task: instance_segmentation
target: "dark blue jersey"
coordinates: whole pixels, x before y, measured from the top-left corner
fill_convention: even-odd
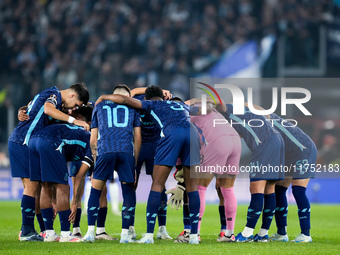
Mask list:
[[[189,106],[181,102],[169,101],[146,100],[141,102],[142,104],[142,109],[146,110],[154,118],[155,122],[161,130],[161,137],[166,136],[172,132],[172,130],[180,127],[189,128],[190,126]]]
[[[49,120],[48,116],[44,112],[44,106],[45,102],[49,102],[53,104],[57,109],[61,108],[62,99],[61,94],[57,87],[53,87],[43,91],[36,95],[29,105],[27,110],[27,114],[30,118],[26,121],[21,121],[12,133],[9,138],[10,141],[28,145],[31,135],[41,130],[47,126]]]
[[[140,127],[140,117],[138,112],[132,108],[128,107],[128,106],[116,104],[111,101],[103,101],[96,106],[93,111],[92,119],[91,128],[98,128],[98,142],[97,146],[98,150],[98,156],[103,154],[119,152],[122,153],[127,153],[134,156],[134,152],[133,137],[134,139],[133,127]]]
[[[153,142],[158,141],[160,138],[160,128],[155,124],[154,119],[150,114],[148,111],[142,109],[138,112],[140,113],[141,121],[141,129],[142,139],[142,143]],[[141,101],[144,101],[145,97],[144,93],[141,95],[137,95],[133,97]]]
[[[32,137],[39,137],[44,139],[56,145],[56,150],[63,154],[67,161],[76,161],[81,160],[86,163],[91,167],[93,160],[90,145],[90,132],[86,131],[81,127],[69,124],[53,124],[55,125],[50,125],[32,135]]]
[[[286,159],[294,158],[302,152],[310,150],[310,147],[315,146],[314,142],[312,141],[310,137],[306,134],[297,126],[273,113],[270,115],[274,128],[280,133],[283,138],[285,145],[285,155]]]
[[[233,112],[233,104],[226,104],[227,110],[223,115],[237,132],[244,140],[247,145],[252,152],[257,148],[259,144],[263,143],[268,137],[277,132],[271,125],[270,121],[265,117],[261,115],[256,115],[251,112],[248,107],[245,107],[244,115],[236,115],[232,114]]]

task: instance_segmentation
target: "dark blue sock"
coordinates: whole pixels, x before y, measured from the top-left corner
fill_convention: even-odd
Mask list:
[[[184,203],[183,210],[183,219],[184,229],[191,229],[190,219],[189,212],[189,205],[187,202],[185,205]]]
[[[47,230],[53,230],[53,222],[54,212],[52,206],[51,208],[41,209],[41,212],[43,219],[46,231]]]
[[[183,219],[184,229],[191,229],[190,219],[189,212],[189,207],[187,195],[186,191],[184,191],[184,197],[183,214]]]
[[[68,210],[60,211],[58,211],[60,223],[61,225],[61,231],[70,231],[70,226],[69,217],[71,212],[69,208]]]
[[[287,188],[279,185],[275,185],[276,202],[275,219],[277,227],[277,233],[281,235],[286,235],[287,218],[288,210],[288,203],[286,195]]]
[[[80,225],[81,216],[82,210],[81,208],[77,208],[77,210],[75,220],[73,224],[73,228],[79,227]]]
[[[221,224],[221,230],[223,229],[225,230],[226,229],[226,225],[225,210],[224,205],[220,206],[219,207],[220,222]]]
[[[99,210],[97,220],[97,227],[105,227],[105,223],[107,215],[107,207],[100,207]]]
[[[159,206],[161,201],[161,194],[160,192],[156,192],[151,190],[149,194],[149,196],[147,206],[147,212],[146,216],[147,220],[147,233],[154,233],[155,221],[157,215]]]
[[[251,195],[251,199],[250,204],[248,208],[247,217],[247,222],[246,226],[250,228],[254,229],[258,220],[258,219],[261,214],[263,208],[264,198],[264,194],[260,193],[256,193]]]
[[[166,190],[165,188],[161,194],[161,202],[160,206],[158,210],[158,222],[159,226],[164,226],[166,225],[167,207],[167,195],[165,194]]]
[[[306,235],[309,236],[310,234],[310,230],[311,226],[310,225],[310,212],[311,210],[309,201],[306,195],[306,188],[305,188],[301,186],[292,186],[292,192],[297,204],[298,210],[298,214],[300,223],[301,233]]]
[[[97,223],[96,222],[98,216],[99,208],[99,202],[100,196],[102,191],[100,190],[95,189],[92,187],[91,186],[91,191],[88,203],[88,224],[89,226],[93,226]]]
[[[35,207],[35,197],[28,196],[23,194],[21,202],[22,222],[22,235],[26,235],[28,234],[32,231],[34,231],[34,227]]]
[[[133,183],[129,183],[127,184],[121,184],[123,198],[122,215],[122,229],[129,229],[129,226],[132,225],[135,206],[135,192]]]
[[[38,221],[41,232],[45,231],[45,227],[43,219],[41,212],[40,214],[36,214],[37,220]]]
[[[187,193],[189,201],[189,207],[191,227],[191,234],[197,234],[198,224],[199,218],[200,200],[198,191],[193,191]]]
[[[261,228],[269,230],[275,211],[276,205],[276,200],[275,193],[271,193],[273,194],[264,195],[264,205],[262,217],[262,224]]]
[[[136,201],[136,192],[134,188],[134,204],[132,212],[133,212],[132,218],[130,224],[130,226],[134,226],[135,216]]]

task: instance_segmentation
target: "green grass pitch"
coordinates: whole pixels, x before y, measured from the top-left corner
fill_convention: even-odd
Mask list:
[[[151,245],[143,244],[119,244],[118,241],[97,241],[94,243],[54,243],[32,242],[19,242],[18,237],[21,221],[20,202],[0,202],[0,254],[96,254],[134,254],[138,255],[147,254],[177,254],[181,255],[192,254],[294,254],[302,255],[313,254],[340,254],[340,206],[332,205],[312,205],[312,233],[313,243],[304,244],[286,243],[217,243],[216,239],[220,228],[218,209],[218,205],[207,205],[204,217],[202,222],[201,237],[202,241],[200,245],[176,244],[171,240],[159,240],[155,239],[155,244]],[[176,237],[183,229],[182,218],[182,210],[174,210],[168,209],[167,230],[172,237]],[[290,240],[299,234],[299,227],[297,213],[297,209],[295,205],[289,206],[288,225],[288,233]],[[145,212],[146,208],[146,204],[138,204],[136,212],[136,229],[138,239],[145,232],[146,228]],[[106,229],[109,234],[119,238],[121,228],[121,220],[119,216],[113,216],[109,211],[106,224]],[[242,231],[245,224],[247,205],[239,205],[235,229],[235,233]],[[85,234],[87,229],[86,220],[86,216],[82,215],[81,224],[82,233]],[[60,233],[60,226],[58,217],[55,223],[55,232]],[[275,222],[273,222],[270,234],[275,231]],[[257,233],[260,225],[261,218],[257,227],[254,233]],[[36,228],[39,228],[36,221]]]

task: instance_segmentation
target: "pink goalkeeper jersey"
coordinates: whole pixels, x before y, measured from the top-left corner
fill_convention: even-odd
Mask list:
[[[198,130],[200,134],[200,136],[203,135],[207,144],[211,143],[217,139],[223,136],[238,136],[238,133],[230,125],[223,116],[223,115],[218,112],[214,110],[210,113],[206,115],[192,116],[191,117],[191,122],[197,126],[197,127],[202,130]],[[215,121],[215,127],[214,124],[214,119]],[[220,120],[221,121],[216,121],[216,120]],[[224,120],[225,122],[222,121]],[[220,124],[223,123],[225,124]]]

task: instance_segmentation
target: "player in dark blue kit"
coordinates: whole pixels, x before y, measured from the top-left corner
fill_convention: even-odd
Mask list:
[[[82,162],[78,161],[73,161],[70,165],[70,177],[72,177],[73,187],[73,199],[71,203],[72,205],[72,212],[74,212],[73,230],[72,234],[78,237],[82,237],[80,227],[80,223],[82,211],[81,206],[81,198],[83,197],[84,191],[85,180],[86,176],[91,177],[93,173],[93,167],[88,170],[87,174],[81,170]],[[106,233],[105,226],[108,208],[107,191],[107,187],[105,184],[100,198],[100,205],[97,222],[96,234],[95,239],[98,240],[109,240],[111,241],[119,239],[111,236]],[[77,187],[81,188],[77,194]]]
[[[113,180],[113,171],[117,171],[121,184],[123,196],[122,221],[122,230],[120,243],[126,243],[135,242],[128,236],[128,230],[134,215],[135,197],[134,183],[135,181],[135,165],[140,151],[141,141],[140,118],[139,113],[135,110],[129,107],[117,104],[110,101],[103,101],[95,106],[92,119],[91,128],[91,147],[95,160],[95,165],[92,182],[92,186],[88,206],[88,230],[82,241],[89,242],[95,242],[94,230],[99,208],[99,200],[103,187],[108,179]],[[130,89],[125,85],[117,85],[114,90],[114,94],[126,95],[130,96]]]
[[[266,166],[279,167],[284,165],[284,144],[281,136],[276,130],[272,128],[266,117],[260,115],[256,115],[251,112],[245,103],[245,115],[233,115],[233,104],[227,104],[227,111],[222,113],[226,119],[244,140],[252,153],[250,165],[252,170],[250,173],[250,186],[251,200],[248,208],[246,228],[236,236],[236,242],[253,242],[251,241],[265,242],[269,241],[268,232],[276,207],[275,190],[275,182],[283,178],[283,173],[279,171],[277,172],[273,171],[265,173],[262,172],[261,166]],[[254,238],[253,232],[262,211],[262,225],[258,234]],[[252,125],[261,127],[251,127],[247,124],[249,120],[253,120]]]
[[[157,146],[153,172],[153,181],[147,204],[147,233],[137,243],[154,243],[153,235],[156,218],[161,199],[161,193],[164,189],[165,183],[172,168],[176,164],[178,157],[181,159],[184,170],[184,176],[189,199],[191,226],[190,244],[199,244],[199,240],[197,234],[197,230],[200,202],[195,178],[190,178],[190,167],[199,165],[200,160],[199,149],[200,151],[199,138],[196,129],[191,127],[188,107],[184,103],[180,103],[171,101],[163,101],[163,93],[161,88],[157,86],[150,86],[145,92],[146,101],[142,101],[118,95],[104,95],[99,98],[96,103],[99,103],[104,100],[110,100],[116,103],[130,106],[136,109],[144,109],[150,113],[161,130],[160,134],[161,138]]]
[[[73,235],[78,237],[82,237],[80,229],[81,209],[81,198],[83,197],[85,181],[86,176],[91,177],[93,172],[93,166],[88,171],[84,171],[87,169],[81,169],[84,167],[83,162],[78,160],[79,161],[73,161],[70,163],[69,174],[72,179],[73,187],[73,197],[71,209],[73,221]],[[102,194],[100,198],[100,206],[97,223],[96,237],[95,238],[99,240],[117,240],[119,239],[110,236],[106,233],[105,229],[105,225],[107,214],[107,189],[105,184]],[[91,120],[92,112],[93,109],[92,104],[88,104],[88,106],[84,106],[72,111],[71,115],[77,119],[81,119],[85,121],[91,126],[91,121],[86,121],[88,120],[83,116],[89,116],[89,119]]]
[[[83,197],[86,176],[91,176],[91,170],[90,168],[86,175],[82,174],[82,171],[79,171],[82,165],[82,161],[71,161],[69,165],[69,175],[72,179],[73,193],[73,198],[71,204],[71,213],[74,206],[75,207],[76,205],[76,209],[73,223],[72,228],[72,234],[75,236],[82,237],[80,228],[81,212],[82,214],[81,203],[81,198]],[[80,198],[80,199],[76,199],[77,193],[77,189],[82,185],[82,181],[84,178],[84,186],[81,191],[83,191],[79,194]]]
[[[142,141],[142,146],[140,154],[138,159],[136,169],[137,174],[138,178],[143,164],[145,162],[146,174],[151,175],[153,170],[154,161],[154,157],[157,145],[157,143],[160,139],[160,131],[159,127],[155,124],[152,116],[146,111],[140,110],[141,121]],[[145,100],[145,94],[140,94],[142,95],[137,95],[133,97],[141,101]]]
[[[12,133],[9,138],[8,146],[11,165],[11,169],[12,177],[21,177],[24,186],[24,190],[21,203],[22,213],[22,231],[20,241],[43,241],[35,231],[34,228],[35,201],[39,190],[39,182],[34,181],[30,181],[28,144],[32,135],[41,130],[48,124],[50,118],[73,123],[78,126],[82,126],[88,130],[89,126],[83,121],[77,120],[60,111],[62,105],[66,108],[72,108],[88,102],[89,95],[85,85],[81,83],[73,84],[69,89],[60,91],[55,87],[45,90],[36,95],[33,100],[29,103],[27,110],[28,120],[20,122]],[[43,222],[40,214],[37,221]]]
[[[141,122],[142,144],[140,153],[137,161],[136,170],[136,180],[135,189],[137,189],[139,177],[143,163],[145,163],[146,174],[152,176],[154,163],[154,159],[156,154],[156,149],[158,142],[160,139],[160,128],[156,125],[152,116],[148,112],[144,110],[140,110]],[[157,234],[157,239],[172,239],[169,235],[166,230],[167,203],[166,189],[164,189],[161,194],[161,204],[158,211],[158,218],[159,230]],[[130,92],[132,93],[143,93],[133,96],[140,101],[145,100],[145,88],[138,88]],[[130,226],[129,232],[132,237],[136,238],[134,227]],[[163,91],[163,98],[167,98],[172,96],[168,91]]]
[[[301,231],[301,234],[294,239],[293,242],[312,242],[312,239],[310,235],[310,204],[306,194],[306,188],[310,178],[314,178],[315,172],[312,167],[315,166],[317,155],[317,150],[315,145],[311,138],[307,135],[298,127],[287,121],[275,114],[271,114],[271,120],[273,125],[283,138],[285,145],[285,165],[291,169],[291,172],[286,173],[285,179],[276,183],[275,191],[276,195],[276,206],[275,217],[277,228],[277,232],[270,239],[273,241],[280,241],[287,242],[289,239],[286,231],[288,207],[286,192],[290,184],[292,184],[292,192],[297,204]]]
[[[68,184],[68,171],[67,162],[81,160],[83,164],[80,168],[79,173],[84,176],[93,163],[90,146],[90,133],[81,127],[68,124],[53,124],[32,135],[29,146],[30,156],[30,175],[32,181],[42,181],[41,202],[41,212],[44,220],[46,231],[46,236],[44,241],[79,242],[80,238],[71,235],[69,218],[71,213],[70,208],[70,188]],[[52,186],[54,186],[56,193],[56,204],[61,225],[61,238],[56,234],[53,228]],[[91,119],[92,107],[86,106],[82,106],[91,108],[84,117],[88,123]],[[83,186],[85,178],[79,186]],[[75,187],[79,193],[78,187]]]

